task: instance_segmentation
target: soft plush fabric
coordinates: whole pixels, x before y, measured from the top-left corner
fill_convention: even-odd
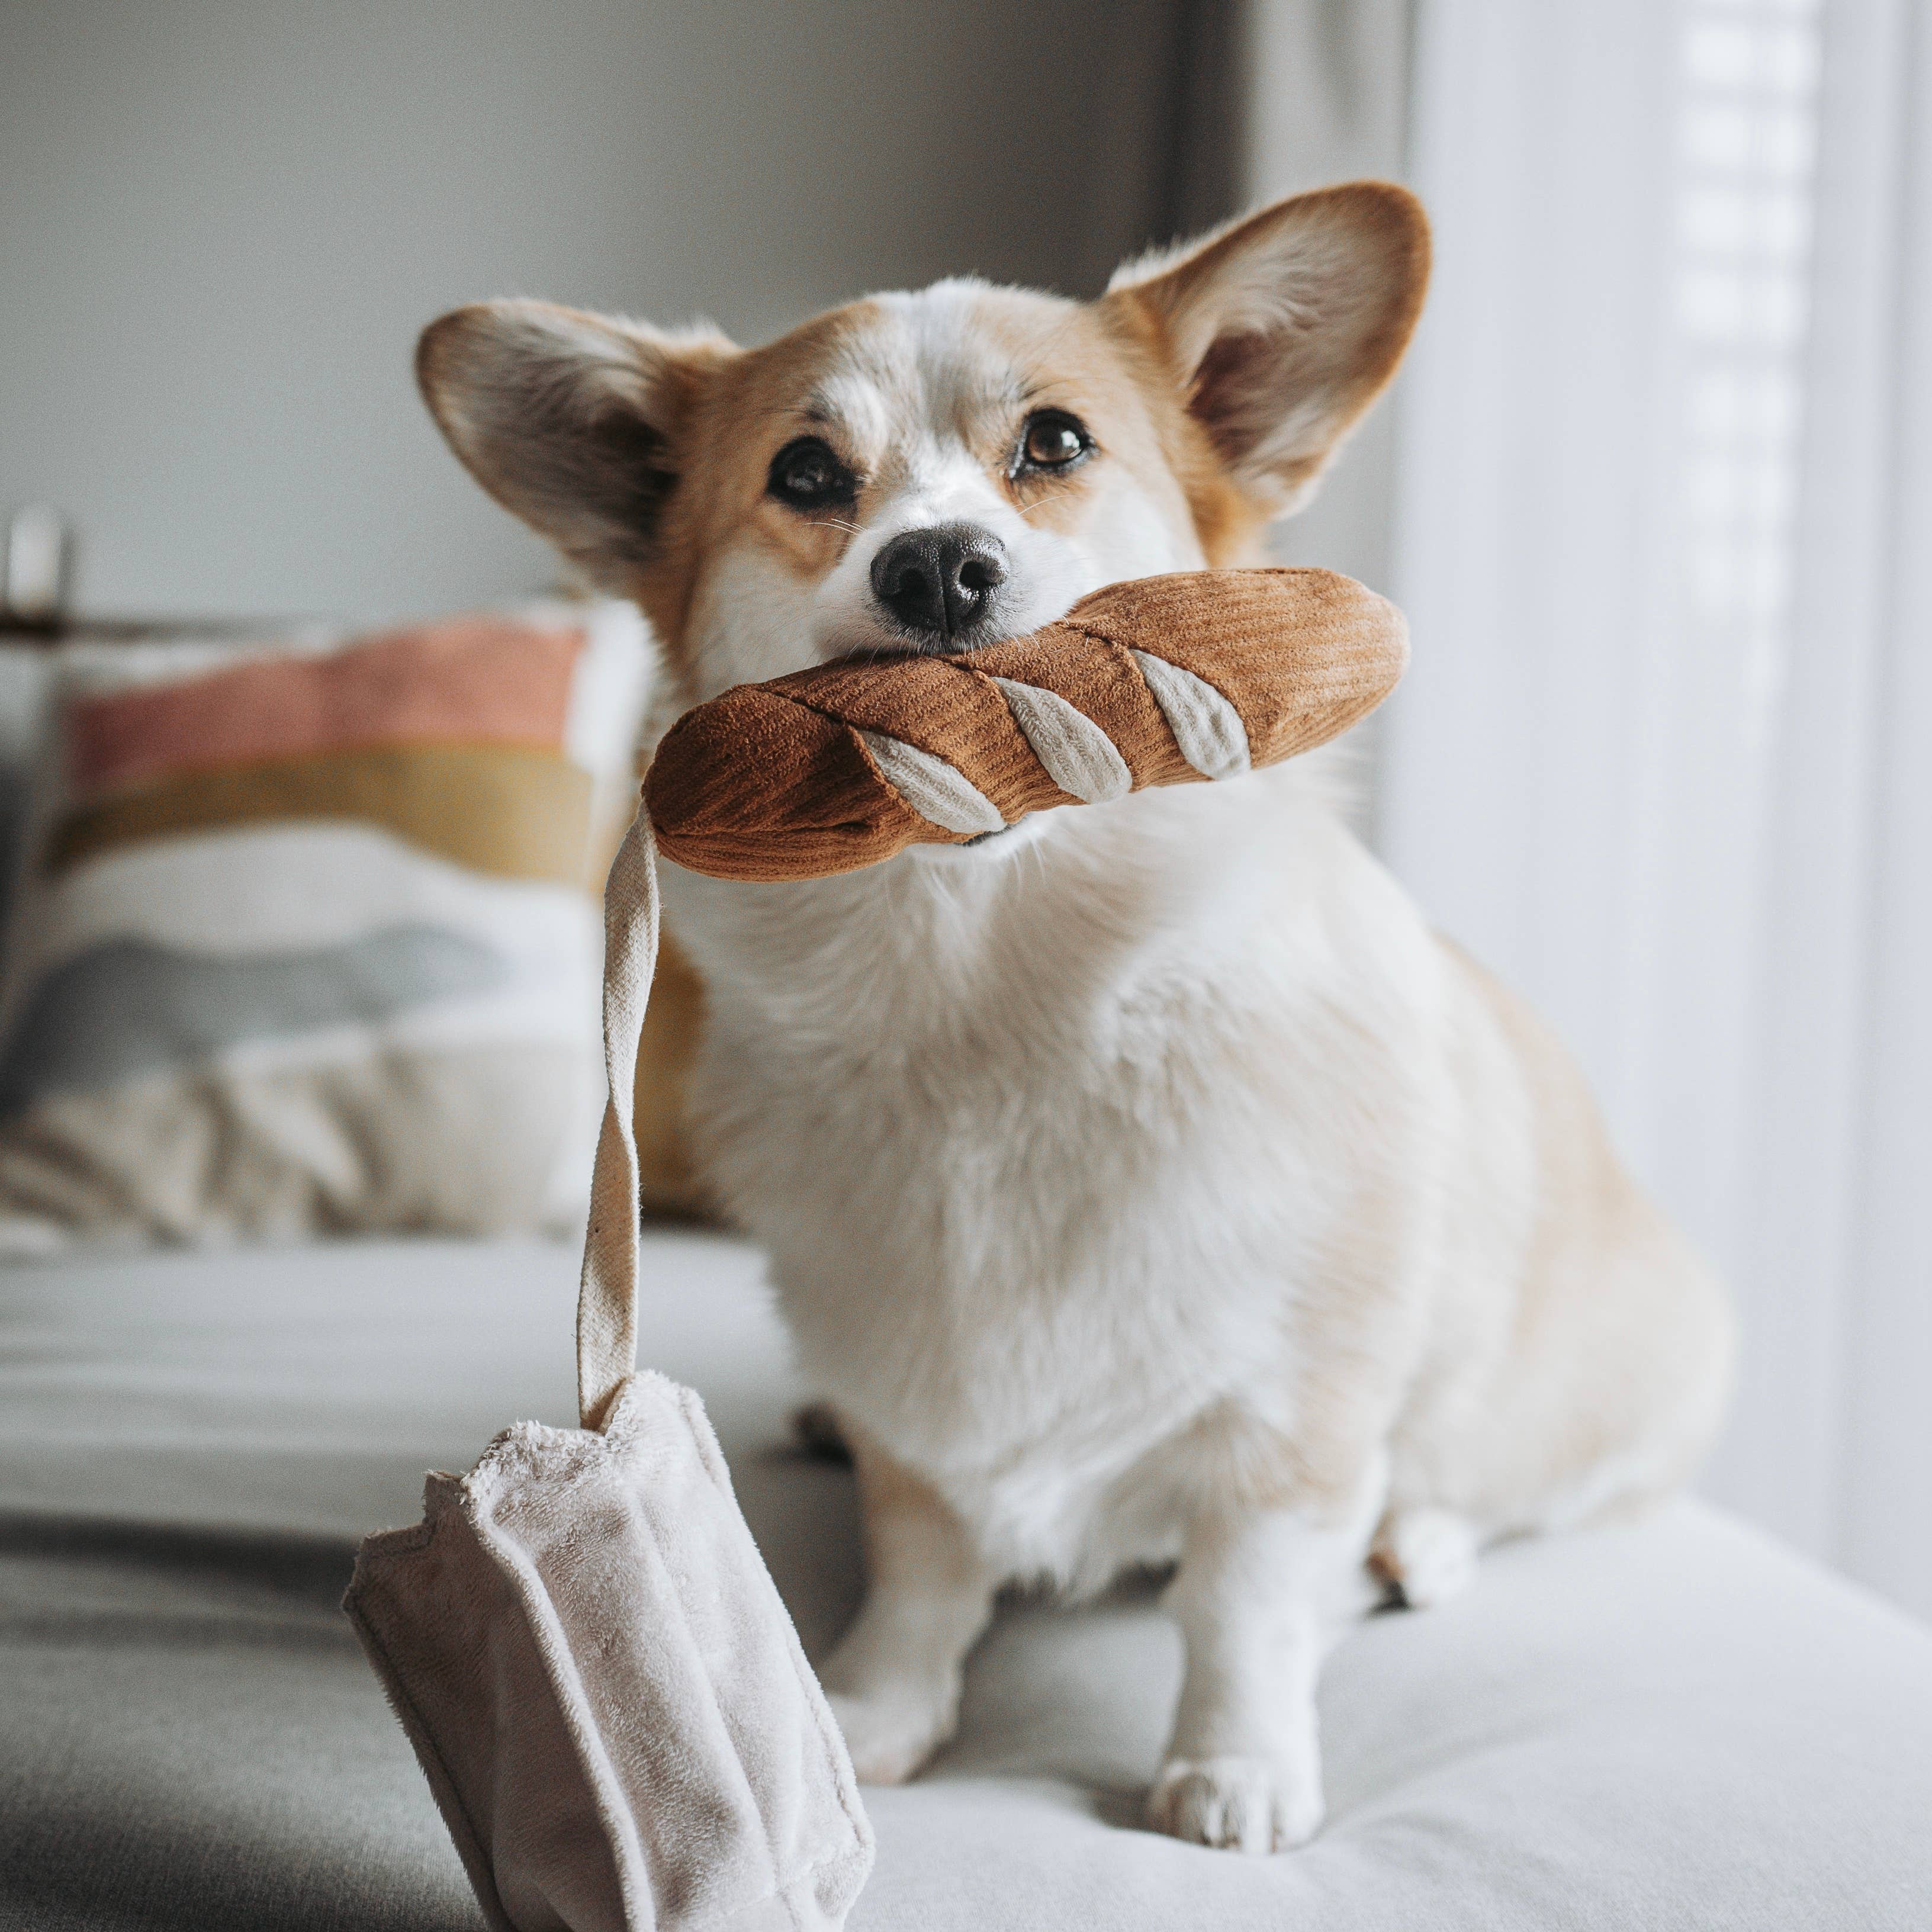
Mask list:
[[[324,648],[167,644],[91,647],[58,656],[0,1001],[0,1238],[16,1246],[68,1238],[286,1238],[324,1228],[514,1229],[567,1215],[581,1190],[593,1101],[596,917],[586,890],[626,796],[646,662],[640,623],[615,605],[449,620]]]
[[[1072,1612],[1010,1606],[970,1663],[962,1733],[926,1778],[866,1795],[879,1851],[850,1932],[1924,1932],[1932,1909],[1932,1634],[1727,1519],[1688,1503],[1648,1523],[1499,1550],[1466,1597],[1438,1610],[1372,1618],[1332,1658],[1321,1694],[1331,1822],[1306,1850],[1254,1860],[1178,1844],[1138,1828],[1139,1792],[1156,1768],[1179,1672],[1176,1636],[1144,1595]],[[506,1415],[569,1421],[577,1252],[563,1245],[370,1243],[261,1254],[34,1264],[0,1274],[0,1925],[48,1932],[454,1932],[482,1922],[422,1776],[336,1605],[362,1528],[415,1520],[425,1468],[467,1467]],[[752,1249],[719,1236],[652,1234],[644,1245],[645,1359],[704,1393],[747,1516],[812,1655],[831,1643],[858,1600],[857,1528],[848,1474],[789,1448],[785,1412],[800,1396]]]
[[[649,821],[640,811],[610,869],[606,898],[603,1029],[609,1094],[592,1180],[575,1330],[581,1428],[561,1430],[520,1420],[499,1433],[468,1475],[430,1477],[420,1525],[372,1534],[362,1544],[344,1606],[413,1747],[488,1920],[500,1932],[838,1932],[872,1863],[873,1843],[845,1745],[736,1503],[722,1454],[694,1391],[638,1364],[640,1234],[634,1072],[658,943],[657,880]]]
[[[1334,738],[1386,698],[1407,664],[1407,627],[1396,608],[1349,580],[1316,568],[1184,572],[1101,589],[1036,634],[961,652],[842,660],[725,693],[680,718],[657,748],[646,792],[665,856],[694,870],[732,878],[780,880],[858,869],[916,842],[967,842],[1045,808],[1106,800],[1132,788],[1222,777],[1273,764]]]
[[[467,1476],[431,1478],[422,1524],[366,1540],[344,1605],[411,1740],[486,1917],[501,1932],[617,1932],[642,1927],[694,1932],[838,1932],[872,1865],[874,1844],[843,1742],[737,1507],[720,1450],[692,1390],[646,1371],[628,1378],[601,1432],[522,1423],[502,1433]]]

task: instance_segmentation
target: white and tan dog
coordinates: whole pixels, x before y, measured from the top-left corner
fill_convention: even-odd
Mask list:
[[[762,1240],[806,1371],[830,1395],[856,1450],[869,1552],[869,1598],[824,1674],[862,1778],[910,1776],[953,1726],[964,1660],[1004,1580],[1043,1576],[1088,1591],[1130,1563],[1180,1562],[1168,1601],[1186,1637],[1185,1684],[1149,1819],[1187,1839],[1264,1851],[1305,1840],[1323,1815],[1313,1693],[1328,1616],[1372,1566],[1419,1604],[1461,1583],[1484,1542],[1654,1497],[1682,1479],[1713,1431],[1726,1376],[1729,1318],[1715,1285],[1617,1166],[1576,1072],[1534,1018],[1424,921],[1336,818],[1312,763],[1036,816],[972,848],[918,847],[873,871],[807,883],[728,884],[670,869],[666,904],[708,992],[694,1100],[710,1176],[736,1217]],[[1400,358],[1427,277],[1427,226],[1405,190],[1369,182],[1305,194],[1120,276],[1090,304],[961,281],[855,302],[758,350],[520,301],[461,309],[426,332],[418,366],[429,403],[457,452],[492,494],[650,615],[665,651],[672,709],[856,649],[957,650],[1034,628],[1110,580],[1251,558],[1268,520],[1297,506]]]

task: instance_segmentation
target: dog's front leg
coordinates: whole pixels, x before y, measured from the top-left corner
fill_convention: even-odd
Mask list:
[[[860,1614],[820,1672],[861,1781],[895,1784],[910,1778],[951,1735],[956,1724],[964,1657],[987,1623],[997,1582],[952,1510],[932,1488],[847,1426],[859,1481],[868,1570],[868,1594]]]
[[[1186,1656],[1182,1690],[1166,1760],[1148,1799],[1148,1821],[1154,1828],[1196,1843],[1263,1853],[1300,1844],[1315,1834],[1324,1814],[1315,1695],[1320,1663],[1335,1629],[1336,1606],[1352,1595],[1376,1516],[1366,1502],[1336,1512],[1257,1507],[1211,1511],[1190,1526],[1180,1570],[1165,1600],[1182,1630]]]

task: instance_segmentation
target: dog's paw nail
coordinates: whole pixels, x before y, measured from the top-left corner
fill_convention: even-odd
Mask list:
[[[828,1701],[844,1738],[859,1781],[873,1785],[898,1785],[912,1778],[944,1740],[948,1727],[946,1714],[926,1700],[889,1696],[872,1698],[828,1694]]]
[[[1268,1757],[1229,1756],[1200,1760],[1177,1759],[1168,1761],[1148,1796],[1146,1820],[1151,1828],[1191,1843],[1255,1853],[1284,1850],[1306,1842],[1320,1828],[1324,1808],[1318,1777],[1299,1774]]]

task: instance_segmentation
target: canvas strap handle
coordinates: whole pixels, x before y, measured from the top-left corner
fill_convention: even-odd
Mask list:
[[[586,1429],[601,1430],[616,1391],[636,1368],[640,1178],[634,1128],[635,1064],[658,950],[659,916],[655,842],[647,808],[642,801],[610,870],[604,894],[605,944],[602,1031],[609,1095],[596,1154],[577,1321],[579,1416]]]

